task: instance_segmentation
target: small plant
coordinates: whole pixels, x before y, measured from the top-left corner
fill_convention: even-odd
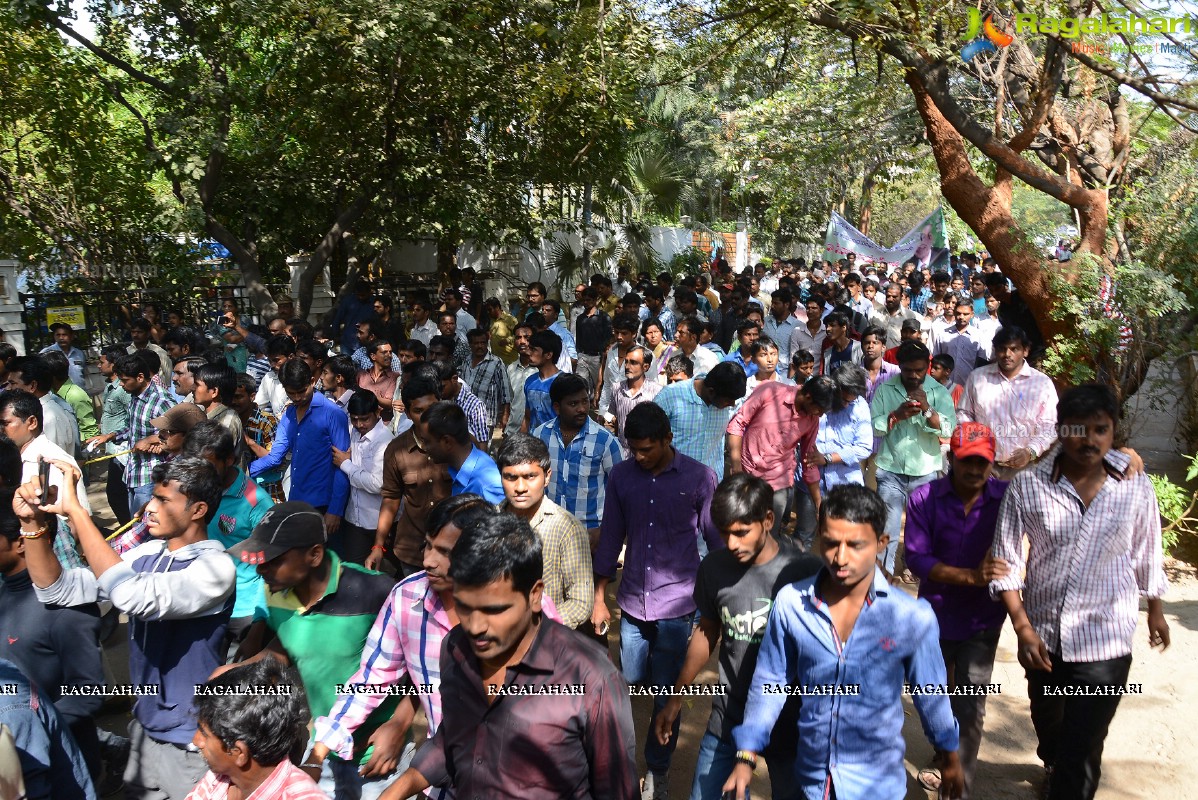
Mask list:
[[[671,258],[668,267],[669,271],[674,275],[682,274],[688,276],[697,275],[704,271],[710,261],[710,257],[707,252],[701,248],[692,246],[676,252]]]
[[[1165,552],[1171,554],[1183,535],[1198,535],[1198,492],[1176,484],[1166,477],[1150,475],[1162,519],[1162,541]],[[1198,453],[1190,457],[1190,465],[1186,477],[1186,483],[1191,482],[1198,478]]]

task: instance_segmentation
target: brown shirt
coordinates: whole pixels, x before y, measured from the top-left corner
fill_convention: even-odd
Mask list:
[[[381,495],[384,499],[403,499],[402,510],[396,524],[394,554],[404,563],[418,565],[422,563],[427,516],[436,503],[450,496],[452,484],[445,465],[437,465],[418,445],[413,430],[409,429],[391,442],[384,453]]]
[[[543,619],[523,660],[506,670],[505,689],[516,693],[488,702],[477,659],[461,626],[455,628],[442,640],[440,694],[455,701],[443,704],[444,719],[431,739],[416,755],[411,765],[434,786],[451,786],[458,798],[521,798],[525,800],[630,800],[638,796],[635,739],[628,687],[603,647],[554,621]]]

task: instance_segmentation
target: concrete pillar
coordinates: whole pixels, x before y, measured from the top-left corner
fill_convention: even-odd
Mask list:
[[[18,294],[17,276],[20,266],[18,261],[0,259],[0,329],[5,333],[5,339],[15,347],[19,355],[25,355],[24,327],[21,315],[22,309]]]

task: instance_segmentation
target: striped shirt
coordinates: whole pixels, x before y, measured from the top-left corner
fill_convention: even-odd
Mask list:
[[[524,388],[527,378],[537,372],[537,368],[522,364],[519,359],[506,366],[509,385],[513,388],[510,401],[509,423],[505,431],[505,436],[518,433],[523,422],[525,411],[525,397]]]
[[[483,403],[471,390],[467,385],[459,380],[459,393],[452,401],[460,407],[465,414],[471,435],[484,447],[489,444],[492,432],[487,410]]]
[[[418,693],[418,697],[428,721],[428,735],[435,733],[442,719],[441,698],[438,690],[441,674],[439,662],[442,640],[453,627],[437,593],[431,589],[425,572],[418,572],[395,586],[380,610],[367,637],[359,669],[347,680],[346,684],[396,685],[406,675],[415,687],[432,686],[434,691]],[[353,760],[353,734],[387,697],[381,693],[338,693],[328,714],[314,720],[314,739],[325,744],[331,752],[346,760]]]
[[[725,433],[735,408],[718,408],[703,401],[694,389],[694,378],[665,387],[653,401],[665,411],[670,421],[674,448],[693,459],[712,468],[718,480],[723,479]]]
[[[665,388],[663,384],[652,381],[646,377],[643,381],[641,387],[633,394],[629,388],[627,380],[621,381],[615,389],[611,406],[614,417],[618,441],[627,453],[627,442],[623,433],[624,423],[632,409],[643,402],[651,401]]]
[[[969,325],[962,331],[954,326],[945,331],[938,337],[933,349],[933,355],[947,354],[954,359],[954,367],[950,376],[951,381],[964,384],[973,371],[978,360],[989,360],[991,354],[988,346],[983,339],[983,335],[980,329]]]
[[[1145,474],[1123,477],[1129,458],[1114,449],[1105,455],[1106,481],[1086,509],[1071,482],[1060,474],[1058,458],[1048,458],[1014,477],[999,509],[993,554],[1011,564],[1009,576],[990,583],[992,597],[1009,590],[1021,591],[1030,622],[1051,653],[1059,653],[1066,662],[1090,662],[1114,659],[1131,653],[1141,597],[1160,598],[1166,591],[1159,510],[1151,482]],[[1023,548],[1025,535],[1030,543],[1026,561]]]
[[[277,418],[261,408],[257,408],[243,424],[244,433],[257,445],[268,451],[271,449],[278,423]],[[261,474],[254,480],[270,494],[272,500],[278,504],[286,500],[282,484],[284,468],[280,467]],[[243,465],[245,469],[255,459],[247,449]]]
[[[429,585],[426,573],[422,571],[408,577],[394,587],[376,617],[363,649],[359,668],[345,684],[398,685],[405,675],[416,687],[432,687],[432,691],[419,692],[418,697],[426,716],[428,737],[432,737],[441,724],[442,712],[440,657],[443,639],[453,627],[438,595]],[[353,759],[353,734],[388,696],[381,693],[338,693],[329,713],[315,719],[313,739],[327,746],[333,754],[347,760]],[[542,610],[547,618],[560,622],[560,616],[554,604],[546,598],[542,603]],[[438,790],[429,791],[429,797],[438,797]]]
[[[958,420],[979,422],[991,428],[996,436],[996,461],[1008,461],[1017,449],[1028,448],[1038,457],[1051,448],[1056,438],[1057,417],[1056,410],[1058,399],[1056,389],[1049,377],[1025,363],[1013,379],[1006,379],[996,363],[976,369],[965,383],[957,412]]]
[[[141,393],[130,399],[126,437],[129,448],[156,431],[151,423],[152,419],[164,415],[174,404],[163,389],[151,383],[144,388]],[[153,468],[163,459],[161,455],[141,452],[131,452],[125,471],[125,482],[128,487],[133,488],[151,484]]]
[[[327,796],[307,774],[285,758],[275,768],[265,781],[246,797],[245,800],[328,800]],[[233,783],[226,777],[209,770],[185,800],[225,800]]]
[[[490,425],[494,427],[501,419],[503,406],[511,404],[512,392],[504,362],[495,355],[488,353],[478,365],[473,364],[473,358],[469,359],[461,371],[461,378],[470,388],[473,394],[481,400],[487,412]]]
[[[607,479],[613,467],[624,459],[618,441],[612,434],[589,418],[585,420],[582,428],[567,445],[563,441],[558,418],[535,428],[533,435],[544,441],[549,449],[552,469],[547,494],[556,503],[574,515],[587,529],[598,528],[602,519]]]

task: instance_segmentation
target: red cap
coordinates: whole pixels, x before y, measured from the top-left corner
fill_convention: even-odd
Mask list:
[[[996,444],[994,434],[988,426],[975,422],[962,422],[954,431],[950,440],[950,450],[955,458],[963,458],[973,456],[980,456],[991,462],[995,461]]]

